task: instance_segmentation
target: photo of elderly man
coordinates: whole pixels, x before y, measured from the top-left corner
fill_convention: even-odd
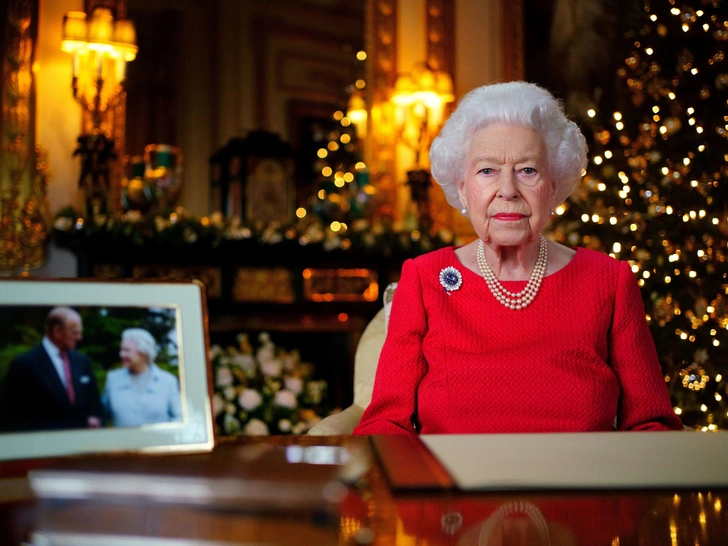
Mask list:
[[[77,311],[68,307],[55,307],[47,315],[44,335],[40,344],[15,358],[12,362],[5,378],[6,426],[9,430],[22,431],[92,428],[101,426],[102,407],[97,385],[89,359],[74,349],[83,337],[83,326],[81,317]]]

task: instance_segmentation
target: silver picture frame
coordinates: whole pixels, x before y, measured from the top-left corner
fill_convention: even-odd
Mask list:
[[[214,425],[212,416],[207,313],[204,286],[199,282],[108,281],[69,279],[0,279],[0,313],[4,313],[6,320],[15,313],[22,324],[24,313],[17,311],[27,308],[38,312],[37,308],[70,307],[76,309],[102,309],[107,310],[137,308],[152,310],[165,309],[168,316],[173,316],[174,333],[182,415],[181,421],[149,424],[133,427],[118,427],[108,424],[98,428],[76,428],[57,430],[27,430],[6,427],[0,433],[0,461],[47,458],[94,453],[120,453],[201,452],[210,451],[215,445]],[[93,339],[84,339],[78,349],[87,343],[93,343]],[[3,385],[4,377],[0,377],[0,389]],[[43,325],[33,324],[36,330]]]

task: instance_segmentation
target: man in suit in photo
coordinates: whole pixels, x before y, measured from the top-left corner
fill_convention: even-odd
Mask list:
[[[47,317],[44,336],[41,344],[14,359],[5,378],[5,387],[8,428],[17,431],[93,428],[101,426],[102,407],[96,381],[88,358],[74,350],[82,337],[83,328],[80,315],[73,309],[66,307],[56,307],[50,311]]]

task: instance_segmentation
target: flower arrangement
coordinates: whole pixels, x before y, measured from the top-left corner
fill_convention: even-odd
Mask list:
[[[238,346],[223,348],[215,344],[211,349],[211,357],[215,387],[213,410],[219,434],[226,435],[304,434],[322,418],[327,392],[327,381],[313,379],[314,368],[312,364],[301,361],[298,349],[287,351],[275,346],[267,332],[259,334],[259,346],[255,352],[246,333],[237,335]]]

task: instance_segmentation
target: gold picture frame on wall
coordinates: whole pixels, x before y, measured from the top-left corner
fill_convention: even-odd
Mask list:
[[[0,317],[13,323],[14,327],[4,327],[0,340],[0,387],[3,391],[0,438],[0,460],[6,461],[54,457],[90,453],[131,452],[199,452],[211,450],[214,445],[206,308],[204,288],[200,282],[160,282],[0,279]],[[165,408],[165,418],[141,418],[137,424],[119,417],[120,406],[114,403],[110,376],[118,368],[115,379],[125,379],[124,372],[130,365],[121,357],[121,320],[126,328],[142,328],[151,333],[158,321],[165,321],[162,336],[155,334],[156,346],[147,355],[156,353],[157,364],[150,367],[143,390],[144,396],[151,396]],[[50,315],[59,308],[71,309],[82,320],[76,342],[66,353],[73,388],[64,383],[48,351],[47,336],[41,341],[44,324],[50,330]],[[26,397],[8,396],[7,389],[37,391],[39,395],[28,403],[23,401]],[[129,408],[129,397],[122,406],[133,413],[142,406]],[[155,389],[152,381],[165,388]],[[54,410],[43,414],[45,406]]]

